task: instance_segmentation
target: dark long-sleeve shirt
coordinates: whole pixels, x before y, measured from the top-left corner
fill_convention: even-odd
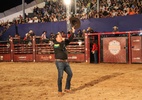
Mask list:
[[[57,40],[53,41],[54,43],[54,47],[55,59],[60,59],[64,60],[68,59],[68,57],[66,47],[69,43],[73,40],[74,34],[71,34],[71,35],[69,39],[65,39],[65,41],[59,42],[55,41]]]

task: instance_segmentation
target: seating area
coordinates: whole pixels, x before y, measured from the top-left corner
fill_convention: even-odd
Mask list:
[[[1,26],[3,26],[4,23],[9,24],[15,23],[16,22],[17,24],[30,23],[39,23],[50,22],[65,21],[67,20],[66,13],[66,8],[63,2],[63,0],[34,0],[34,1],[28,4],[25,4],[25,18],[24,20],[21,12],[22,10],[22,5],[20,5],[14,8],[8,10],[3,13],[0,13]],[[100,1],[99,3],[100,7],[99,8],[99,13],[97,10],[97,0],[77,0],[76,7],[77,7],[76,10],[77,13],[75,14],[74,2],[72,3],[71,8],[71,14],[78,18],[82,19],[95,18],[104,18],[120,16],[125,16],[130,15],[141,14],[142,12],[142,0],[125,0],[121,1],[117,0],[98,0]]]

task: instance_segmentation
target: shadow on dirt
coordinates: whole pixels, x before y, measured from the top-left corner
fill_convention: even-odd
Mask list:
[[[94,85],[109,79],[119,76],[125,74],[123,73],[112,73],[114,74],[110,75],[103,76],[96,80],[91,81],[79,87],[72,89],[72,91],[75,91],[73,92],[80,90],[81,90],[87,87],[94,86]]]

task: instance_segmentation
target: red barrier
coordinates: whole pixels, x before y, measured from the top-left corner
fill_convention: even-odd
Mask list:
[[[85,60],[85,53],[84,55],[85,51],[85,47],[84,49],[85,46],[84,41],[74,41],[76,42],[72,42],[66,47],[68,52],[68,60],[71,62],[84,62]],[[35,54],[36,62],[49,61],[55,61],[54,54],[54,50],[52,45],[54,44],[50,41],[48,43],[36,44],[35,48],[36,52]]]
[[[92,59],[91,56],[91,45],[93,40],[97,39],[98,43],[99,52],[98,54],[99,64],[100,62],[105,63],[142,63],[142,40],[140,35],[141,31],[130,31],[128,32],[116,32],[96,33],[85,33],[85,39],[81,41],[77,39],[76,39],[67,46],[68,56],[68,60],[71,62],[86,62],[90,63]],[[54,55],[54,51],[52,45],[53,45],[51,41],[49,41],[46,43],[41,43],[43,42],[35,43],[37,42],[35,38],[35,36],[32,41],[27,43],[23,42],[20,40],[13,42],[13,38],[9,41],[0,42],[0,61],[12,61],[17,62],[21,61],[24,62],[28,61],[37,62],[48,61],[50,62],[55,60]],[[118,44],[120,44],[119,46],[115,46]]]
[[[14,44],[13,55],[13,61],[15,62],[22,61],[26,62],[27,61],[33,61],[34,57],[33,59],[33,45],[32,44],[28,45],[30,44]]]
[[[140,36],[132,36],[131,39],[131,46],[132,56],[132,60],[131,58],[132,62],[133,63],[142,63],[142,37]]]
[[[0,61],[11,61],[11,46],[9,42],[0,42]]]
[[[80,41],[71,42],[67,47],[68,55],[68,60],[72,62],[85,62],[85,42],[80,40]]]
[[[40,42],[40,40],[37,44],[36,41],[37,42],[34,36],[32,41],[25,41],[27,42],[19,40],[18,41],[13,39],[12,37],[11,42],[11,48],[8,50],[12,52],[9,52],[9,56],[7,55],[4,53],[6,56],[5,56],[4,59],[11,61],[18,62],[45,62],[43,61],[51,62],[55,61],[54,55],[53,42],[51,41],[49,41],[45,43]],[[71,62],[84,62],[85,60],[85,45],[84,41],[78,40],[75,39],[74,41],[70,43],[67,47],[68,55],[68,60]],[[3,57],[0,58],[3,59],[4,58]],[[1,56],[2,54],[0,52]],[[7,57],[6,59],[5,57],[6,57]]]
[[[36,62],[38,62],[41,61],[39,62],[46,61],[54,61],[54,51],[52,45],[51,43],[50,45],[51,41],[50,43],[46,43],[38,44],[35,45],[35,49],[36,53],[35,54],[35,58]]]

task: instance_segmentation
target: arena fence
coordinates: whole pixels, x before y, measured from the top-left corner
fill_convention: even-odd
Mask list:
[[[44,41],[44,42],[40,40],[41,39],[37,36],[38,37],[33,37],[33,39],[31,40],[25,41],[21,39],[17,38],[10,38],[10,40],[8,41],[1,41],[0,44],[0,61],[4,61],[19,62],[42,62],[46,61],[48,62],[52,62],[56,59],[54,57],[53,42],[49,40]],[[68,60],[71,62],[85,62],[85,45],[84,40],[83,38],[79,39],[78,38],[74,38],[74,40],[67,46],[68,56]]]
[[[0,61],[11,61],[11,44],[9,42],[5,41],[1,41],[0,44]]]
[[[131,31],[127,32],[116,32],[96,33],[87,33],[85,34],[85,38],[74,38],[74,40],[67,46],[68,56],[68,60],[71,62],[83,62],[92,63],[93,61],[93,55],[91,52],[92,44],[95,39],[98,43],[98,49],[99,47],[98,56],[98,62],[101,63],[142,63],[142,42],[141,31]],[[49,40],[45,42],[41,42],[40,37],[32,37],[34,38],[30,41],[24,41],[20,39],[16,38],[12,38],[8,41],[1,41],[0,44],[0,61],[13,62],[52,62],[56,59],[54,57],[53,42]]]

